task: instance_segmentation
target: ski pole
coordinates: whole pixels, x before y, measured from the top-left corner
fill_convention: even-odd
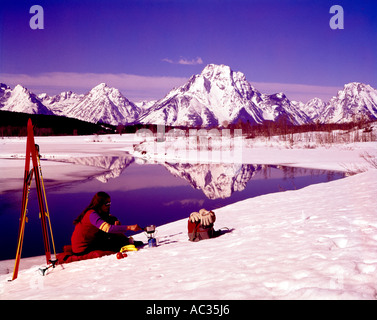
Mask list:
[[[41,183],[44,196],[44,200],[46,208],[46,215],[48,219],[49,227],[50,231],[51,239],[52,244],[55,257],[56,260],[56,252],[53,235],[51,223],[48,206],[47,202],[47,198],[45,190],[44,182],[42,172],[40,159],[40,155],[39,150],[40,152],[39,145],[35,144],[36,149],[37,153],[37,157],[40,175],[41,179]]]

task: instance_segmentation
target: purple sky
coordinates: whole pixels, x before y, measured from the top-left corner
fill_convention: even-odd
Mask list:
[[[227,64],[234,70],[243,72],[251,83],[262,92],[269,93],[283,91],[292,99],[306,100],[315,96],[327,99],[349,82],[355,81],[367,83],[377,89],[377,1],[371,0],[346,1],[302,0],[257,1],[247,0],[135,0],[77,1],[69,0],[27,1],[13,0],[4,2],[0,5],[0,81],[14,87],[18,82],[36,93],[46,92],[52,94],[68,90],[83,93],[88,91],[98,83],[105,82],[117,88],[128,98],[133,100],[162,98],[173,87],[183,84],[191,75],[199,73],[208,63]],[[28,13],[33,4],[40,4],[44,10],[44,30],[32,30],[28,24],[33,14]],[[331,18],[330,7],[335,4],[341,5],[344,10],[344,30],[331,30],[329,23]]]

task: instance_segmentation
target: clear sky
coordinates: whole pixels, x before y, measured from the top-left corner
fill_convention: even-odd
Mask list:
[[[305,100],[315,96],[326,98],[336,94],[346,83],[354,81],[363,82],[377,88],[377,1],[373,0],[254,0],[56,0],[10,1],[0,0],[0,81],[12,87],[19,83],[38,93],[45,92],[52,94],[68,90],[84,94],[97,84],[104,82],[119,89],[128,98],[133,100],[162,98],[173,87],[183,84],[191,75],[199,73],[209,63],[229,65],[234,71],[242,71],[253,85],[262,92],[269,93],[285,91],[289,98]],[[333,15],[329,8],[334,5],[341,5],[344,11],[344,29],[331,30],[329,22]],[[44,29],[33,30],[29,23],[34,14],[28,12],[35,3],[43,7]]]

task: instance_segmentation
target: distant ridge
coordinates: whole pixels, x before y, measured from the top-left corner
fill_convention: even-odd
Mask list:
[[[105,123],[113,125],[148,124],[189,127],[213,127],[242,122],[247,122],[251,124],[260,124],[266,121],[282,121],[292,125],[298,125],[314,123],[341,123],[350,122],[362,119],[377,120],[377,90],[369,85],[358,82],[349,83],[327,102],[315,97],[306,103],[291,100],[282,92],[271,94],[263,94],[251,85],[242,72],[235,72],[229,66],[210,64],[204,68],[200,74],[194,75],[183,85],[170,91],[166,96],[159,100],[140,104],[133,103],[121,94],[118,89],[110,87],[104,83],[97,85],[86,94],[79,95],[69,91],[53,96],[42,94],[36,95],[20,85],[12,89],[7,84],[0,84],[0,110],[33,114],[60,115],[93,123]]]

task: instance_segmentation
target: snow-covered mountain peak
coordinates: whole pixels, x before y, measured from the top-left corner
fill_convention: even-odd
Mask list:
[[[50,96],[46,93],[39,94],[38,97],[41,101],[49,103],[53,102],[53,103],[58,101],[70,99],[74,97],[79,97],[83,95],[79,95],[71,91],[64,91],[54,96]]]
[[[66,92],[62,92],[58,95],[63,99],[67,99],[70,98],[74,95],[77,95],[71,91],[64,91]]]
[[[26,88],[18,84],[13,90],[9,87],[5,85],[1,87],[2,91],[0,98],[0,109],[9,111],[26,113],[33,114],[53,114],[39,99],[36,95],[31,92]]]
[[[352,92],[353,94],[357,94],[363,91],[373,91],[376,89],[373,89],[370,85],[358,82],[350,82],[352,83],[345,84],[343,90],[344,91]]]
[[[261,123],[266,120],[271,121],[283,121],[294,124],[302,124],[311,120],[299,108],[300,104],[291,102],[283,92],[269,95],[262,94],[251,85],[242,72],[232,70],[229,66],[208,64],[200,74],[192,76],[186,84],[170,92],[165,98],[160,100],[139,119],[141,123],[165,124],[175,126],[191,126],[200,127],[220,126],[226,123],[249,122],[250,124]]]
[[[106,83],[102,83],[89,90],[91,91],[81,98],[79,102],[71,107],[67,112],[69,114],[74,117],[82,120],[96,123],[97,122],[102,122],[115,125],[133,122],[139,116],[141,109],[122,95],[118,89],[110,87]]]
[[[325,109],[327,104],[321,99],[316,97],[310,100],[304,105],[301,108],[306,115],[311,119],[317,119],[320,115]]]
[[[349,83],[327,102],[315,97],[306,103],[290,101],[283,92],[271,94],[263,94],[253,87],[242,72],[232,70],[228,65],[208,64],[200,73],[192,76],[184,85],[173,89],[162,99],[135,104],[122,95],[120,91],[103,82],[97,85],[84,95],[80,95],[68,90],[52,97],[45,94],[35,95],[21,85],[17,85],[13,90],[5,84],[0,84],[0,109],[13,111],[33,113],[53,113],[57,115],[63,115],[91,122],[102,122],[116,125],[133,123],[166,125],[171,126],[204,127],[213,127],[244,122],[252,124],[268,121],[280,121],[296,125],[316,122],[325,123],[348,122],[367,117],[372,120],[377,119],[377,90],[367,84],[356,82]]]
[[[371,95],[375,95],[377,92],[377,90],[371,87],[370,85],[358,82],[350,82],[352,83],[345,84],[343,89],[339,91],[338,92],[337,96],[333,97],[330,101],[336,99],[344,99],[348,97],[352,99],[362,99],[366,97]]]
[[[12,91],[12,96],[16,99],[21,99],[25,98],[30,101],[35,102],[36,96],[32,93],[26,88],[19,84],[17,84]]]
[[[241,72],[236,72],[232,70],[229,66],[223,65],[218,65],[210,64],[204,68],[200,75],[195,76],[195,79],[201,81],[200,84],[205,87],[207,93],[218,97],[222,96],[223,98],[233,96],[234,99],[237,96],[242,99],[250,100],[251,97],[256,91],[250,84],[246,79],[245,75]]]
[[[17,84],[13,90],[14,95],[15,94],[22,93],[26,93],[28,90],[24,87],[19,84]]]
[[[312,107],[318,108],[323,104],[325,104],[325,102],[320,98],[316,97],[312,99],[307,102],[307,104],[310,104],[314,106]]]
[[[53,96],[49,96],[48,94],[44,93],[38,95],[38,97],[42,102],[46,106],[56,115],[62,115],[70,117],[71,115],[67,111],[71,109],[75,105],[80,102],[83,96],[75,93],[71,91],[65,91]]]
[[[206,78],[207,79],[212,82],[222,82],[229,85],[233,84],[237,82],[247,82],[245,75],[242,72],[238,71],[236,72],[232,70],[229,66],[225,65],[221,65],[209,64],[203,70],[200,75],[201,76]]]
[[[122,104],[132,105],[136,107],[136,105],[130,101],[116,88],[108,86],[106,83],[102,83],[92,88],[88,94],[89,97],[90,95],[93,99],[108,100],[115,104],[116,105]]]
[[[189,79],[187,83],[180,87],[171,91],[166,97],[160,100],[141,117],[141,123],[165,124],[166,125],[204,127],[221,125],[226,122],[229,123],[236,122],[240,120],[254,123],[258,123],[262,122],[261,113],[256,107],[251,98],[256,94],[249,82],[246,81],[246,77],[240,72],[233,72],[229,66],[210,64],[205,67],[200,74],[194,75]]]
[[[229,85],[233,82],[233,72],[229,66],[221,65],[209,64],[204,68],[200,74],[194,75],[189,79],[187,83],[173,91],[173,94],[177,94],[174,91],[179,91],[180,93],[195,92],[199,93],[201,92],[209,94],[211,90],[213,84],[217,83],[217,86],[223,89]]]
[[[105,83],[101,83],[91,89],[90,92],[93,93],[97,93],[95,92],[102,93],[107,93],[111,92],[115,90],[118,92],[119,92],[119,90],[115,88],[109,86]]]
[[[101,83],[99,84],[93,88],[91,89],[93,90],[100,89],[109,88],[109,86],[105,83]]]
[[[337,95],[331,98],[325,109],[319,117],[321,123],[337,123],[354,121],[363,118],[368,118],[372,120],[377,118],[377,90],[373,88],[369,85],[358,82],[353,82],[346,84],[342,90],[338,91]]]
[[[201,75],[206,77],[208,78],[212,78],[221,76],[225,75],[230,76],[230,75],[232,72],[231,68],[229,66],[225,65],[208,64],[203,70],[202,69]]]
[[[113,93],[114,92],[115,92],[120,95],[121,94],[118,89],[117,89],[110,87],[105,83],[101,83],[91,89],[89,93],[89,94],[96,95],[96,94],[101,95],[108,95]]]

